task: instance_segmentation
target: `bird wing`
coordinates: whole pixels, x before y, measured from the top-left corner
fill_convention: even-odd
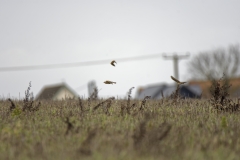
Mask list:
[[[181,82],[172,76],[171,75],[171,79],[178,83],[182,83]]]
[[[114,62],[115,63],[117,63],[114,59],[111,63],[111,65],[115,66]]]

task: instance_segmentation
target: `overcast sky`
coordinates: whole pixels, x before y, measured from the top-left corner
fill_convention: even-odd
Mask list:
[[[0,0],[0,67],[53,64],[90,61],[95,60],[113,59],[153,54],[166,52],[170,54],[174,52],[181,54],[188,52],[192,55],[202,51],[210,50],[220,47],[227,47],[231,44],[235,44],[240,42],[240,0],[234,0],[158,0],[75,0],[43,0],[39,1],[27,0]],[[112,67],[109,63],[101,65],[55,69],[5,72],[0,72],[0,91],[1,97],[15,97],[24,96],[24,92],[27,88],[30,81],[32,82],[32,91],[36,96],[43,86],[56,83],[65,82],[81,96],[88,97],[87,84],[90,80],[95,80],[100,91],[99,96],[123,96],[132,87],[136,87],[132,94],[134,94],[139,86],[144,86],[157,83],[172,83],[170,76],[173,75],[173,62],[159,57],[159,58],[128,62],[118,63],[116,67]],[[179,74],[180,80],[187,81],[190,74],[186,70],[186,63],[190,58],[185,60],[181,60],[179,64]],[[117,85],[107,85],[102,82],[106,80],[116,81]]]

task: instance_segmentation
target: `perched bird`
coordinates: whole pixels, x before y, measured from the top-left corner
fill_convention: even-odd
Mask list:
[[[108,84],[116,84],[116,82],[112,82],[112,81],[107,80],[103,83]]]
[[[171,75],[171,79],[177,83],[179,85],[187,83],[188,82],[181,82],[172,76]]]
[[[111,61],[110,65],[111,64],[113,66],[115,66],[114,62],[115,63],[117,63],[115,60]]]

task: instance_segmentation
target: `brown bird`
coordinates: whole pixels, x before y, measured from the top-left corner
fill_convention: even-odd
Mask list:
[[[113,66],[115,66],[114,62],[115,63],[117,63],[115,60],[111,61],[110,65],[111,64]]]
[[[111,81],[107,80],[103,83],[108,84],[116,84],[116,82]]]
[[[171,75],[171,79],[177,83],[179,85],[187,83],[188,82],[181,82],[172,76]]]

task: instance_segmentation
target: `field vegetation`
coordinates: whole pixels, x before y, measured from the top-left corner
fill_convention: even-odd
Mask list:
[[[136,159],[177,159],[191,160],[194,159],[216,159],[220,160],[233,159],[239,159],[240,155],[240,123],[239,104],[237,99],[229,99],[227,91],[228,86],[220,80],[212,84],[212,99],[182,99],[178,94],[178,86],[175,93],[169,98],[164,98],[160,100],[152,100],[150,96],[146,96],[144,100],[135,100],[131,97],[131,93],[134,88],[130,88],[126,99],[116,99],[113,97],[106,99],[97,99],[93,98],[83,99],[82,98],[57,101],[47,101],[35,102],[31,96],[30,92],[31,84],[28,88],[24,100],[2,99],[0,103],[0,159],[6,160],[9,159],[44,159],[48,160],[55,159],[62,159],[66,160],[75,159],[85,159],[108,160],[121,159],[125,160]]]

